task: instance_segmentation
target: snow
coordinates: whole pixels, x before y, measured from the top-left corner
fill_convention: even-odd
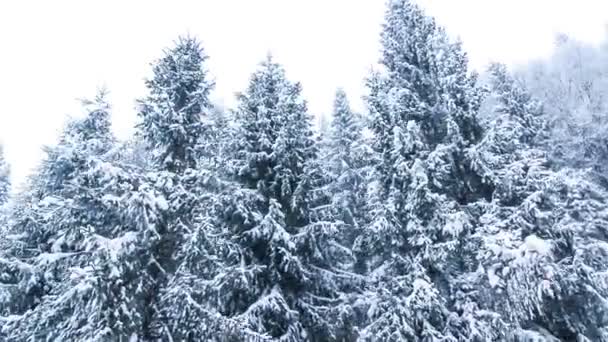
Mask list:
[[[426,307],[431,305],[436,300],[435,296],[437,295],[436,290],[433,285],[426,280],[420,278],[416,278],[412,284],[412,289],[411,293],[407,296],[406,301],[407,305],[415,308],[421,306]]]
[[[11,259],[11,260],[4,258],[3,258],[0,253],[0,264],[10,265],[14,265],[22,272],[27,273],[31,273],[33,270],[33,266],[20,260],[16,259]]]
[[[113,239],[109,239],[99,236],[98,235],[96,239],[100,245],[100,249],[101,248],[109,253],[111,260],[116,261],[120,255],[124,252],[127,247],[137,241],[137,232],[126,232],[121,236]]]
[[[561,341],[545,329],[538,327],[538,331],[520,329],[516,331],[516,335],[521,341],[526,342],[557,342]]]
[[[114,203],[118,203],[121,201],[121,197],[111,194],[104,194],[102,197],[102,201],[105,202]]]
[[[36,257],[37,263],[41,265],[46,265],[55,263],[60,260],[69,257],[76,255],[78,253],[66,253],[57,252],[53,253],[42,253]]]
[[[167,201],[164,196],[160,195],[158,195],[153,197],[153,201],[155,205],[155,207],[159,208],[159,209],[164,211],[168,210],[169,206]]]
[[[551,245],[549,241],[544,240],[533,234],[528,236],[524,240],[524,242],[520,248],[520,251],[527,252],[535,252],[542,256],[548,256],[551,251]]]
[[[500,281],[500,277],[497,276],[495,272],[496,268],[500,265],[497,264],[495,265],[494,265],[487,270],[488,281],[489,281],[491,287],[494,288],[498,285]]]
[[[27,233],[23,232],[23,233],[10,234],[6,234],[4,237],[9,240],[19,240],[23,239],[27,237]]]
[[[449,215],[446,220],[447,221],[444,227],[444,231],[451,236],[456,237],[460,235],[464,231],[465,227],[469,225],[468,219],[465,213],[461,212],[457,212]]]
[[[56,197],[52,196],[45,196],[39,203],[39,205],[43,207],[54,205],[58,205],[61,204],[62,200]]]
[[[62,236],[60,237],[54,241],[51,247],[51,252],[55,253],[63,251],[62,250],[62,245],[64,244],[65,238],[66,237]]]

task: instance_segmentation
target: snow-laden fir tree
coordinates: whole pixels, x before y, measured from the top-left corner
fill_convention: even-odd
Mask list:
[[[153,77],[146,82],[149,94],[146,98],[140,101],[141,107],[139,115],[142,120],[139,126],[142,134],[154,152],[159,166],[164,170],[179,173],[183,172],[186,168],[196,168],[196,152],[195,147],[205,132],[206,120],[211,104],[208,97],[214,85],[209,79],[208,73],[203,63],[208,59],[197,39],[189,37],[180,37],[173,48],[166,50],[163,57],[153,65]]]
[[[542,136],[545,123],[543,119],[544,109],[542,104],[538,101],[532,98],[531,94],[511,76],[507,70],[505,65],[497,63],[492,63],[488,69],[492,90],[493,97],[496,99],[496,106],[493,110],[500,115],[505,115],[511,120],[516,121],[520,121],[519,126],[524,130],[516,141],[529,145],[539,145],[547,136]],[[498,118],[495,122],[501,122]]]
[[[206,133],[203,139],[200,139],[197,149],[198,153],[198,169],[204,169],[210,172],[217,173],[223,173],[227,165],[225,165],[233,147],[232,140],[233,140],[231,127],[234,123],[234,119],[229,110],[220,105],[215,104],[211,109],[207,121],[207,125]]]
[[[4,149],[2,145],[0,145],[0,206],[4,205],[8,201],[10,194],[11,190],[10,171],[10,167],[5,157],[4,153]]]
[[[360,340],[368,341],[433,341],[454,340],[487,341],[498,337],[499,332],[493,326],[491,316],[482,311],[474,289],[467,280],[476,268],[474,248],[469,237],[474,233],[475,203],[491,196],[492,189],[475,169],[468,152],[483,135],[476,115],[483,93],[476,85],[476,77],[468,72],[467,58],[459,42],[452,42],[445,32],[411,0],[389,0],[381,37],[383,70],[369,80],[368,105],[370,109],[375,150],[380,158],[368,203],[371,219],[355,245],[356,252],[367,256],[371,288],[363,300],[369,305],[368,321]]]
[[[217,154],[221,152],[217,143],[220,114],[214,111],[208,96],[214,85],[205,67],[206,56],[199,41],[190,37],[180,37],[172,48],[165,51],[164,56],[153,65],[153,76],[146,82],[149,94],[141,103],[139,131],[155,159],[149,180],[167,200],[168,206],[155,223],[143,236],[146,252],[148,278],[143,290],[146,310],[144,314],[142,339],[147,340],[157,338],[197,338],[196,331],[186,334],[183,329],[191,323],[180,322],[182,307],[168,305],[178,303],[173,287],[179,283],[183,292],[182,300],[189,301],[197,290],[194,283],[186,283],[183,278],[192,275],[176,272],[188,258],[193,258],[197,248],[205,248],[200,235],[206,233],[205,220],[197,216],[207,215],[198,209],[207,207],[205,203],[206,181],[209,177],[209,167],[216,164]],[[204,264],[206,260],[195,260],[196,263]],[[190,246],[188,250],[184,250],[185,246]]]
[[[191,194],[189,203],[177,216],[181,221],[185,216],[191,220],[173,257],[177,262],[175,272],[170,276],[161,294],[160,302],[163,324],[163,336],[170,336],[173,340],[204,341],[222,341],[235,339],[231,334],[237,321],[219,315],[217,308],[210,304],[210,287],[217,272],[222,270],[225,264],[224,258],[229,257],[231,249],[230,243],[226,241],[220,218],[223,212],[220,193],[230,183],[226,170],[230,165],[232,149],[233,131],[228,121],[228,115],[221,107],[213,107],[210,112],[204,136],[200,138],[196,148],[197,154],[197,168],[195,172],[191,172],[182,177],[182,187]],[[252,332],[244,334],[250,339],[255,339],[258,335]]]
[[[228,324],[228,331],[211,334],[210,340],[225,341],[250,341],[271,339],[285,341],[350,340],[352,332],[350,312],[341,293],[342,288],[350,282],[351,275],[340,271],[337,263],[348,258],[349,252],[336,242],[338,227],[332,219],[329,196],[324,190],[321,164],[318,159],[309,115],[298,84],[288,81],[283,68],[268,57],[252,76],[247,90],[239,96],[238,109],[234,114],[237,121],[234,154],[229,164],[231,178],[225,182],[217,201],[217,216],[212,222],[221,236],[219,255],[222,265],[214,270],[213,276],[200,287],[207,291],[198,298],[202,307],[221,314],[219,318]]]
[[[141,265],[137,263],[136,227],[145,220],[135,212],[130,196],[133,186],[132,172],[118,164],[114,139],[110,130],[109,107],[102,93],[93,101],[85,102],[86,116],[82,119],[72,120],[66,127],[57,146],[47,148],[47,157],[29,183],[27,191],[17,198],[11,228],[11,247],[1,264],[3,274],[13,275],[3,278],[2,312],[3,327],[1,336],[12,341],[63,340],[104,340],[126,341],[132,336],[137,336],[140,325],[142,307],[136,296]]]
[[[11,190],[10,169],[10,165],[6,160],[4,154],[3,147],[0,143],[0,240],[5,242],[6,241],[5,237],[7,233],[7,228],[9,220],[8,217],[10,208],[8,203],[10,196]],[[0,249],[4,250],[4,246],[3,242],[0,242]]]
[[[497,100],[495,119],[476,150],[480,168],[496,187],[492,202],[485,206],[477,237],[482,242],[479,249],[481,283],[478,288],[492,309],[501,314],[501,319],[506,325],[507,336],[513,340],[572,341],[608,341],[605,298],[608,288],[605,275],[608,268],[606,243],[607,195],[599,186],[589,181],[589,174],[567,169],[552,171],[545,152],[538,147],[543,145],[545,123],[542,119],[542,107],[508,73],[503,65],[493,65],[490,69],[493,92]]]
[[[366,222],[366,192],[373,161],[373,152],[363,135],[364,126],[360,116],[351,110],[346,94],[342,89],[338,89],[335,95],[332,119],[324,137],[321,152],[328,180],[327,189],[332,196],[333,206],[336,211],[336,219],[342,221],[342,235],[344,244],[351,247],[356,237]],[[361,265],[353,265],[357,268]]]
[[[318,118],[316,123],[317,125],[318,136],[321,143],[323,144],[328,137],[329,133],[330,123],[330,119],[327,114],[320,114]]]

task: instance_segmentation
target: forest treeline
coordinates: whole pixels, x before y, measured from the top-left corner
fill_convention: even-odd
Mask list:
[[[44,158],[21,189],[10,196],[9,167],[0,152],[0,307],[0,341],[285,341],[452,341],[608,341],[608,129],[608,44],[594,47],[560,35],[553,55],[511,71],[495,62],[480,77],[470,69],[464,47],[411,0],[390,0],[381,33],[381,64],[366,80],[365,113],[352,111],[345,91],[337,89],[330,124],[315,129],[299,83],[289,79],[283,67],[270,56],[261,61],[230,111],[214,105],[209,97],[214,88],[204,48],[194,36],[181,37],[153,63],[146,96],[137,101],[138,121],[135,138],[120,142],[111,131],[111,109],[105,89],[83,105],[86,116],[67,121],[55,145],[44,148]]]

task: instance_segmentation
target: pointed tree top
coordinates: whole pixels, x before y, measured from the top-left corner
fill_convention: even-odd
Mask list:
[[[9,197],[11,188],[10,175],[10,167],[4,156],[4,146],[0,142],[0,206],[7,202]]]
[[[492,63],[488,69],[491,85],[499,102],[496,111],[500,113],[522,116],[528,114],[539,116],[542,112],[542,105],[533,99],[530,93],[521,87],[511,75],[505,65],[501,63]]]
[[[83,129],[88,129],[99,135],[109,135],[111,130],[111,121],[110,116],[111,106],[108,101],[109,90],[104,86],[99,88],[93,100],[83,99],[81,102],[86,113],[86,116],[82,122]]]
[[[164,51],[164,56],[152,64],[153,68],[153,76],[145,82],[150,94],[144,99],[139,101],[141,106],[138,114],[143,121],[138,125],[149,148],[154,154],[158,166],[165,170],[180,173],[186,169],[197,167],[196,147],[200,139],[207,134],[206,128],[203,124],[202,116],[208,116],[212,106],[209,95],[215,84],[209,77],[204,62],[208,59],[198,39],[190,36],[182,36],[177,39],[174,46]]]
[[[335,108],[337,103],[343,103],[348,102],[347,95],[343,87],[337,87],[335,92],[335,96],[334,107]]]

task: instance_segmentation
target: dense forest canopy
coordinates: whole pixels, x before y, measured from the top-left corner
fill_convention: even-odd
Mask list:
[[[337,88],[331,117],[316,128],[299,84],[271,54],[259,63],[231,110],[213,104],[209,97],[215,86],[204,47],[195,36],[181,36],[152,63],[146,96],[138,99],[137,135],[126,141],[118,140],[111,131],[111,109],[105,89],[82,103],[86,116],[67,121],[55,144],[44,148],[45,156],[23,189],[11,195],[10,168],[0,150],[0,341],[451,341],[608,341],[608,139],[604,136],[608,121],[608,45],[590,46],[560,35],[553,55],[513,70],[494,62],[480,77],[469,68],[467,55],[461,44],[411,0],[390,0],[387,5],[381,36],[380,67],[366,79],[365,112],[354,112],[345,91]]]

